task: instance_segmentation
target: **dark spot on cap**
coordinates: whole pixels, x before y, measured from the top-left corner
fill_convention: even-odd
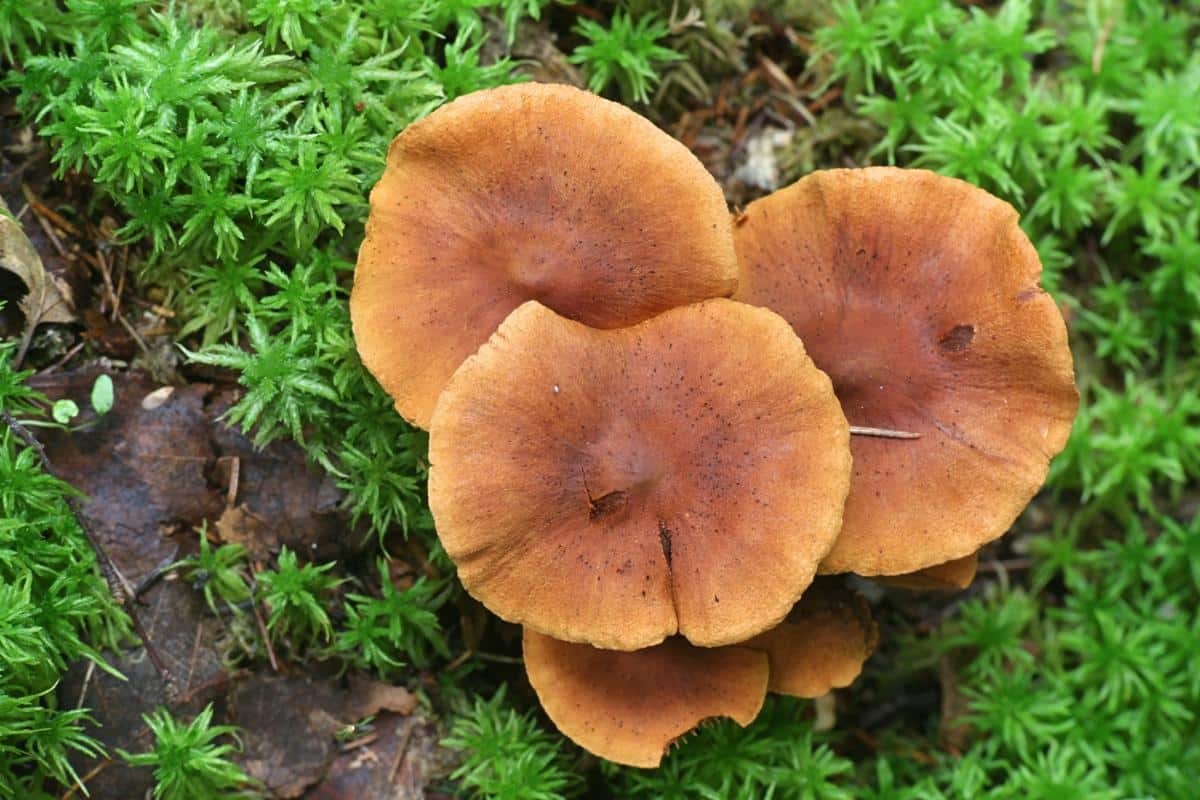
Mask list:
[[[967,349],[974,338],[975,330],[972,325],[962,324],[955,326],[940,338],[937,346],[945,352],[954,353],[959,353]]]

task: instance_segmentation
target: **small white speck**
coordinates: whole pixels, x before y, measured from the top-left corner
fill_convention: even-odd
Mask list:
[[[152,410],[161,406],[170,398],[176,387],[168,385],[155,390],[146,395],[141,402],[142,409]]]
[[[553,392],[556,394],[560,393],[560,389],[559,385],[555,384],[554,386],[553,384]]]

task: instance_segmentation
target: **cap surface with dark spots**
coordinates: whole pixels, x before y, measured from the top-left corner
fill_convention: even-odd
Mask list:
[[[484,347],[457,371],[439,401],[431,424],[429,498],[439,535],[467,590],[497,615],[556,638],[624,651],[648,647],[677,632],[703,647],[736,643],[779,623],[805,588],[837,536],[851,469],[847,425],[826,376],[815,368],[787,323],[773,312],[721,299],[677,308],[634,327],[605,331],[588,328],[531,301],[513,312]]]
[[[857,436],[852,439],[854,470],[842,534],[820,570],[878,576],[906,573],[965,556],[1004,533],[1044,482],[1050,459],[1064,447],[1078,404],[1065,323],[1053,299],[1039,287],[1041,264],[1011,205],[969,184],[926,171],[879,168],[819,171],[748,206],[735,232],[740,272],[736,299],[775,310],[790,322],[819,368],[828,372],[851,425],[911,431],[921,438],[904,440]]]
[[[527,300],[536,299],[561,314],[601,329],[631,325],[675,306],[733,293],[737,269],[727,208],[720,187],[690,150],[628,108],[572,87],[530,83],[479,91],[455,100],[405,129],[392,143],[385,172],[371,194],[371,211],[357,265],[350,307],[356,343],[364,363],[395,401],[397,410],[412,423],[426,429],[439,393],[460,363],[482,345],[508,313]]]

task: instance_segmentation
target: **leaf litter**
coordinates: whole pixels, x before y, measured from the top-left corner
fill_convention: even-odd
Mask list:
[[[71,323],[77,320],[72,294],[69,285],[47,272],[37,251],[4,200],[0,197],[0,268],[16,276],[25,287],[27,293],[17,302],[25,320],[20,342],[15,358],[15,365],[19,366],[27,351],[35,329],[42,323]]]
[[[267,559],[284,546],[305,550],[321,560],[353,558],[363,544],[340,508],[342,494],[327,476],[305,462],[303,450],[291,443],[276,443],[260,450],[218,418],[232,401],[232,390],[201,382],[165,388],[142,371],[112,374],[112,408],[100,417],[88,399],[96,383],[95,369],[38,376],[33,383],[52,399],[73,399],[82,409],[76,430],[43,432],[41,439],[57,474],[86,494],[81,513],[124,580],[139,599],[139,611],[149,637],[170,672],[169,685],[160,679],[141,646],[105,656],[127,679],[122,681],[84,664],[75,665],[58,689],[63,707],[89,707],[98,728],[88,731],[112,753],[118,748],[139,752],[153,745],[141,716],[162,705],[188,716],[214,701],[219,721],[242,728],[244,767],[280,798],[422,797],[428,782],[448,769],[435,727],[420,713],[417,698],[406,689],[351,676],[312,674],[284,663],[279,674],[263,663],[250,670],[224,662],[222,645],[225,623],[209,612],[200,592],[165,567],[196,549],[195,530],[208,524],[222,540],[243,542],[252,558]],[[114,760],[77,758],[75,765],[94,799],[142,797],[153,787],[153,775]],[[362,735],[346,742],[338,735],[369,719]]]

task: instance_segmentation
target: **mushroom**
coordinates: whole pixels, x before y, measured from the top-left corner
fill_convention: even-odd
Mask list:
[[[769,691],[804,698],[817,698],[836,688],[846,688],[858,677],[866,660],[874,650],[878,640],[878,629],[866,600],[861,595],[839,587],[818,583],[809,588],[784,621],[774,628],[746,642],[745,646],[767,652],[770,665]]]
[[[748,206],[734,224],[740,271],[735,299],[772,309],[789,321],[819,367],[829,373],[850,424],[918,434],[910,440],[856,436],[852,440],[854,471],[841,534],[821,569],[822,573],[903,574],[969,555],[1007,530],[1045,480],[1049,460],[1064,447],[1078,403],[1065,324],[1053,299],[1039,287],[1040,263],[1011,206],[970,184],[924,171],[881,167],[817,172]]]
[[[848,427],[826,376],[815,368],[786,321],[767,310],[719,299],[674,309],[633,327],[601,331],[561,317],[535,301],[514,310],[487,343],[458,369],[439,400],[431,425],[429,501],[443,545],[467,591],[500,617],[558,639],[625,651],[649,647],[678,632],[697,645],[710,647],[740,642],[779,623],[810,582],[838,533],[850,469]]]
[[[626,107],[572,87],[529,83],[480,91],[459,98],[409,126],[392,142],[384,174],[371,193],[371,210],[357,264],[351,302],[354,337],[363,362],[393,399],[401,416],[426,429],[439,394],[459,364],[481,346],[511,310],[533,298],[561,314],[597,328],[631,326],[674,306],[733,293],[737,268],[727,207],[718,184],[687,148]]]
[[[670,745],[707,718],[730,717],[744,728],[755,718],[763,705],[768,682],[768,659],[763,652],[743,647],[697,648],[677,636],[638,652],[621,652],[561,641],[524,629],[524,657],[529,680],[548,715],[563,734],[592,753],[614,762],[639,767],[655,768]]]
[[[744,727],[757,716],[767,691],[811,699],[851,684],[877,643],[877,628],[864,597],[837,586],[820,584],[810,587],[782,624],[740,645],[700,649],[678,636],[634,653],[599,649],[584,644],[568,643],[524,629],[524,652],[527,674],[545,710],[563,734],[596,755],[632,766],[655,767],[668,746],[708,717],[728,716]]]
[[[915,591],[960,591],[967,588],[975,578],[978,566],[978,552],[963,557],[928,567],[912,573],[892,576],[878,576],[874,579],[883,585]]]

